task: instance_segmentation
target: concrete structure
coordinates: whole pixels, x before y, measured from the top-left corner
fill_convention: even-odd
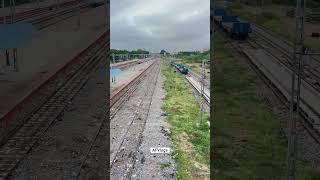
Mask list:
[[[0,118],[11,108],[25,96],[54,73],[61,67],[74,57],[96,39],[106,31],[105,9],[103,6],[93,9],[80,15],[82,23],[80,29],[76,28],[77,17],[73,17],[41,31],[39,37],[24,45],[19,48],[19,64],[22,68],[19,73],[12,71],[12,67],[5,65],[5,54],[0,54],[0,100]]]

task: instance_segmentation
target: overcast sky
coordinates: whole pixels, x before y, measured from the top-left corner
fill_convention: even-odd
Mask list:
[[[111,48],[114,49],[121,49],[134,50],[141,48],[154,52],[160,52],[161,49],[165,49],[170,51],[197,50],[204,48],[209,48],[210,36],[210,0],[111,0]]]

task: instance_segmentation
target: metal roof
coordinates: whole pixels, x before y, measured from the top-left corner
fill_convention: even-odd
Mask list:
[[[12,24],[0,24],[0,52],[3,51],[7,49],[16,48],[27,42],[32,40],[33,39],[39,35],[38,30],[30,23],[16,23]]]

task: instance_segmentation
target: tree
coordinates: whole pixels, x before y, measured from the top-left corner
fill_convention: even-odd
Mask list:
[[[165,50],[161,50],[160,53],[161,54],[165,54],[167,52]]]

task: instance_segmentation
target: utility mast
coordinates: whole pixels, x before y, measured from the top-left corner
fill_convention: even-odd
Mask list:
[[[303,54],[307,54],[307,49],[303,47],[304,35],[305,8],[306,3],[305,0],[297,0],[296,9],[296,34],[294,47],[293,58],[293,63],[292,82],[291,91],[290,114],[289,130],[288,151],[288,171],[287,180],[294,180],[296,171],[296,158],[297,134],[296,123],[299,116],[300,100],[301,77],[303,70]],[[297,85],[295,84],[297,80]]]
[[[205,102],[204,101],[204,94],[205,78],[205,70],[206,60],[203,60],[202,63],[202,71],[200,83],[200,110],[198,123],[198,127],[201,127],[202,125],[203,113],[204,109],[203,107]]]

